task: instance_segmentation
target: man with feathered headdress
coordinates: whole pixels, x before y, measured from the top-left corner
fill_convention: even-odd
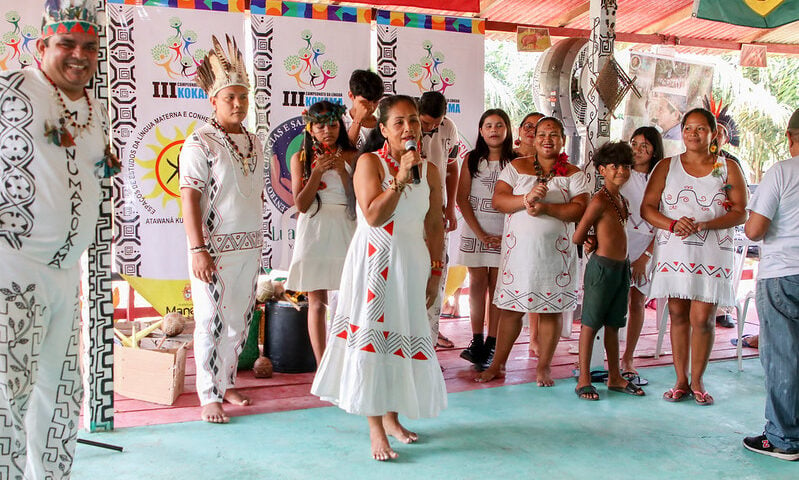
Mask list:
[[[78,322],[79,258],[93,239],[100,205],[100,178],[111,175],[117,169],[116,159],[109,154],[106,112],[85,88],[96,71],[99,45],[95,0],[46,0],[40,40],[35,44],[41,59],[40,69],[30,68],[0,73],[2,131],[0,137],[0,325],[0,478],[69,478],[75,446],[82,389],[78,356]]]
[[[182,147],[179,162],[181,199],[190,255],[190,272],[195,323],[194,340],[197,391],[202,407],[202,419],[212,423],[226,423],[229,419],[222,406],[223,400],[238,405],[249,405],[250,400],[234,389],[238,356],[244,343],[253,311],[257,276],[260,269],[260,253],[263,240],[262,219],[264,176],[264,158],[261,143],[255,135],[247,131],[241,122],[246,118],[248,108],[249,82],[242,55],[234,40],[226,36],[227,54],[216,38],[212,36],[213,48],[204,59],[197,73],[196,82],[208,95],[214,112],[208,123],[191,134]]]

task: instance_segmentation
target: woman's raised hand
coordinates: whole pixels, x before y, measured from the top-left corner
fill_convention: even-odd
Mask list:
[[[422,158],[417,150],[408,150],[400,157],[400,166],[397,175],[397,179],[406,184],[412,180],[411,170],[413,166],[421,164]]]

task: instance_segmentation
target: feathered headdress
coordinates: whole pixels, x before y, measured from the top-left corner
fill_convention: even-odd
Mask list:
[[[717,104],[712,96],[704,98],[704,107],[714,115],[718,124],[723,125],[727,131],[728,143],[735,147],[738,147],[740,143],[740,136],[737,125],[735,121],[728,112],[729,105],[722,106],[723,102],[720,98]]]
[[[214,96],[223,88],[230,86],[242,86],[249,89],[250,85],[242,53],[238,48],[235,39],[225,35],[228,52],[226,56],[221,45],[215,36],[212,36],[213,48],[205,57],[198,69],[195,81],[210,97]]]
[[[100,27],[97,20],[96,0],[45,0],[44,5],[45,9],[42,22],[42,38],[47,38],[55,34],[86,33],[98,35]]]

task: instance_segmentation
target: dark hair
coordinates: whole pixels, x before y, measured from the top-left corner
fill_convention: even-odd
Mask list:
[[[503,142],[501,152],[500,165],[503,169],[507,163],[515,158],[516,155],[513,150],[513,139],[509,117],[505,111],[501,109],[489,109],[482,114],[479,120],[478,128],[481,129],[487,117],[492,116],[499,116],[505,124],[506,128],[506,136]],[[466,159],[470,174],[473,178],[478,172],[480,160],[489,156],[489,147],[478,130],[478,132],[475,148],[468,153]]]
[[[634,162],[633,153],[632,149],[628,143],[623,141],[616,142],[607,142],[594,151],[593,160],[595,166],[598,170],[600,166],[615,165],[627,165],[631,166]]]
[[[433,91],[429,91],[422,94],[418,103],[418,107],[420,115],[424,114],[434,118],[438,118],[444,116],[447,111],[447,102],[445,96],[439,92]]]
[[[715,116],[711,112],[706,109],[701,107],[697,107],[690,110],[684,114],[681,120],[681,128],[684,129],[687,118],[694,113],[698,113],[704,116],[708,124],[714,133],[717,129],[717,124]]]
[[[304,130],[301,159],[303,159],[303,179],[307,181],[311,174],[311,167],[314,157],[314,148],[315,140],[309,128]],[[318,116],[323,113],[334,111],[339,106],[328,101],[324,100],[315,103],[310,106],[307,111],[307,116],[314,117]],[[351,151],[355,150],[350,141],[343,120],[339,117],[338,121],[339,129],[339,133],[335,143],[339,147],[344,151]],[[321,199],[317,191],[315,195],[315,200],[317,204],[317,208],[311,217],[317,214],[321,207]],[[354,218],[354,202],[352,205],[352,218]],[[349,212],[349,199],[348,197],[348,214]],[[345,184],[345,189],[350,192],[351,188],[348,190]]]
[[[657,163],[664,157],[664,152],[661,134],[658,131],[655,127],[649,126],[643,126],[636,129],[630,137],[630,141],[637,136],[641,135],[652,145],[653,149],[652,154],[648,168],[648,172],[652,171]]]
[[[546,116],[542,118],[536,123],[536,128],[544,122],[547,121],[551,121],[557,124],[561,132],[561,136],[565,138],[565,128],[561,120],[555,117],[551,116]]]
[[[350,76],[349,85],[349,90],[353,96],[360,96],[370,101],[377,101],[384,95],[384,85],[382,79],[374,72],[366,70],[354,70]]]
[[[530,117],[535,116],[547,117],[543,113],[535,111],[524,116],[519,125],[519,128],[523,128],[522,127]]]
[[[377,109],[378,115],[378,125],[372,130],[359,150],[359,156],[364,153],[372,152],[381,149],[386,140],[380,129],[380,124],[385,125],[388,120],[389,113],[392,108],[399,103],[406,102],[418,109],[417,103],[412,97],[405,95],[391,95],[383,98],[378,105]]]

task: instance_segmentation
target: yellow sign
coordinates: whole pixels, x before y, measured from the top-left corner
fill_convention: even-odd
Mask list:
[[[758,14],[765,17],[784,2],[784,0],[744,0],[745,4],[751,9]]]
[[[189,280],[163,280],[125,275],[121,275],[130,285],[140,295],[151,304],[154,309],[162,316],[175,311],[180,313],[187,317],[193,317],[193,305],[191,297],[191,289]]]

